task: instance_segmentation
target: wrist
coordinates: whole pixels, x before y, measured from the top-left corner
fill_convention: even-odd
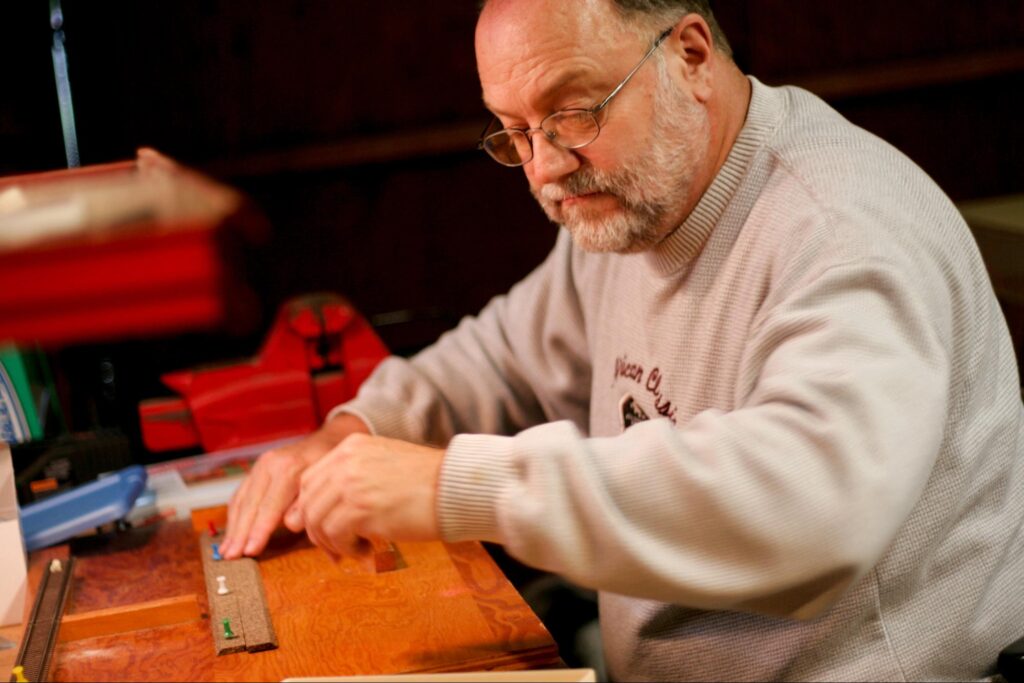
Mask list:
[[[364,421],[355,415],[348,413],[339,413],[323,424],[320,429],[321,432],[335,439],[339,442],[352,433],[358,433],[371,434],[370,428],[366,425]]]
[[[304,449],[302,454],[307,466],[311,465],[320,459],[329,452],[351,434],[356,433],[370,434],[368,426],[359,418],[353,415],[345,413],[339,413],[327,421],[315,432],[310,437],[315,443],[316,447]]]

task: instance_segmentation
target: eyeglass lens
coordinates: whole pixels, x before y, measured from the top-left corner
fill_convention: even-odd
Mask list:
[[[575,149],[586,145],[596,139],[600,129],[597,119],[590,110],[566,110],[551,114],[541,124],[541,129],[547,136],[550,141],[566,149]],[[516,166],[524,164],[532,158],[533,153],[530,135],[523,131],[514,129],[505,129],[485,137],[483,147],[495,160],[505,165]]]

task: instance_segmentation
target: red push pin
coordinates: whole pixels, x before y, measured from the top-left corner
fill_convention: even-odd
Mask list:
[[[218,532],[213,520],[208,520],[208,524],[209,532],[211,537],[215,537]]]

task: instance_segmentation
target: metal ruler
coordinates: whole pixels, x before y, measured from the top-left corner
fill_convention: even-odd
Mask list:
[[[15,664],[23,667],[23,676],[30,681],[47,681],[49,667],[69,591],[70,582],[73,572],[73,557],[66,560],[53,559],[44,571]],[[10,680],[15,681],[13,675]]]

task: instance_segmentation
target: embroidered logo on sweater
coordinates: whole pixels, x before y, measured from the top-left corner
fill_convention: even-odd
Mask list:
[[[666,398],[662,388],[663,376],[659,367],[652,368],[647,373],[641,364],[629,360],[628,356],[624,355],[616,358],[614,372],[613,381],[621,378],[630,380],[644,389],[653,399],[655,409],[659,415],[667,418],[676,424],[676,408],[670,400]],[[648,419],[647,415],[637,404],[631,395],[627,394],[620,403],[620,412],[623,417],[624,429],[638,421],[642,421]],[[627,421],[626,413],[627,407],[633,412],[643,417],[632,422]]]
[[[625,394],[620,402],[620,412],[623,430],[627,429],[637,423],[645,421],[649,419],[644,410],[639,406],[631,395]]]

